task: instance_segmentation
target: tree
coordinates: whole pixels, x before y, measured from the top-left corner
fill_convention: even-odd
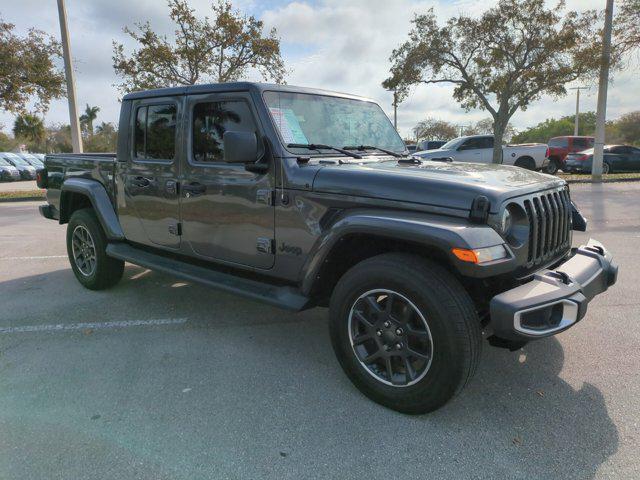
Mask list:
[[[463,131],[464,135],[488,135],[493,134],[494,130],[494,122],[492,118],[486,118],[475,123],[469,126]],[[503,140],[507,142],[511,140],[516,133],[515,129],[512,124],[508,123],[504,131]]]
[[[18,142],[13,138],[1,131],[0,132],[0,151],[10,151],[17,147]]]
[[[85,113],[79,117],[80,123],[85,127],[87,132],[91,135],[94,133],[93,125],[93,121],[97,118],[97,114],[100,110],[98,106],[91,107],[86,103]]]
[[[516,134],[512,137],[511,141],[515,143],[528,143],[532,142],[547,143],[551,137],[573,135],[575,117],[571,115],[562,117],[558,119],[551,118],[539,123]],[[579,114],[579,135],[593,135],[595,131],[596,116],[595,112],[584,112]]]
[[[449,140],[457,136],[457,130],[456,126],[449,122],[442,120],[432,118],[428,118],[418,123],[413,129],[413,132],[417,141],[421,139],[438,140]]]
[[[640,49],[640,0],[624,0],[620,2],[615,21],[614,37],[618,48],[623,52],[627,52],[636,49]]]
[[[87,139],[85,141],[84,145],[87,152],[115,152],[117,147],[117,130],[113,124],[108,122],[102,122],[96,126],[95,133]]]
[[[234,9],[229,1],[220,0],[212,5],[213,18],[198,19],[186,0],[170,0],[168,4],[170,9],[169,16],[176,25],[175,38],[171,40],[156,33],[149,23],[136,24],[137,29],[124,28],[125,32],[140,45],[129,57],[125,52],[124,45],[114,42],[113,64],[116,74],[124,79],[118,88],[124,93],[135,90],[213,82],[223,83],[241,79],[250,68],[257,70],[265,80],[272,80],[279,83],[283,81],[285,73],[284,65],[280,52],[280,41],[274,28],[267,35],[263,35],[263,23],[252,16],[246,16]]]
[[[489,112],[494,122],[493,132],[496,138],[492,160],[499,164],[502,160],[502,140],[510,118],[518,111],[544,95],[559,97],[566,94],[566,84],[578,78],[594,74],[599,68],[599,37],[596,27],[597,12],[590,11],[581,13],[569,12],[562,16],[564,0],[552,9],[546,9],[544,0],[500,0],[497,6],[488,10],[478,19],[463,14],[449,19],[444,26],[440,27],[433,9],[415,17],[408,41],[393,51],[391,76],[382,83],[386,89],[397,90],[402,98],[406,97],[410,87],[419,84],[449,83],[455,86],[453,96],[465,109],[482,108]]]
[[[30,102],[36,99],[33,109],[40,112],[46,111],[52,99],[62,97],[65,93],[65,78],[63,73],[55,66],[54,62],[60,55],[60,48],[58,43],[51,37],[39,30],[31,29],[25,38],[17,36],[13,31],[15,26],[10,23],[5,23],[0,17],[0,109],[16,113],[23,113]]]
[[[623,115],[614,122],[618,134],[620,139],[620,143],[624,143],[640,145],[640,111],[634,111]]]
[[[43,120],[36,115],[32,114],[23,114],[17,116],[14,122],[13,131],[14,137],[37,145],[43,143],[45,139],[45,129]]]

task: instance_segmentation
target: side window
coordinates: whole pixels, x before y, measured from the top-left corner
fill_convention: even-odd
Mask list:
[[[490,148],[492,149],[494,145],[494,138],[492,137],[483,137],[481,140],[481,148],[489,149]]]
[[[199,103],[194,106],[192,121],[192,157],[195,162],[201,163],[222,162],[224,158],[223,136],[226,131],[256,132],[256,125],[248,103],[243,100],[230,100],[226,101]]]
[[[175,155],[177,111],[175,104],[165,104],[161,105],[154,105],[139,107],[136,113],[136,120],[134,136],[135,148],[135,157],[141,159],[154,159],[173,160]]]
[[[459,148],[459,150],[468,150],[482,148],[482,138],[473,138],[466,140]]]

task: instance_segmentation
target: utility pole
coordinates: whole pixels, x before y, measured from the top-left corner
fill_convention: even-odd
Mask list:
[[[611,45],[613,6],[614,0],[607,0],[605,15],[605,22],[603,36],[603,46],[600,73],[597,107],[597,113],[596,128],[593,159],[592,166],[592,182],[597,183],[602,182],[603,154],[605,135],[605,126],[608,82],[610,63]]]
[[[72,59],[70,51],[70,44],[64,0],[57,0],[61,33],[61,41],[62,45],[65,69],[67,88],[67,94],[69,107],[71,134],[72,144],[74,153],[82,153],[83,151],[77,107],[75,87],[75,82]]]
[[[584,89],[587,90],[591,87],[580,86],[578,87],[573,87],[568,89],[572,90],[576,90],[577,91],[576,102],[576,111],[574,125],[574,136],[578,136],[579,134],[579,112],[580,94],[580,90]]]

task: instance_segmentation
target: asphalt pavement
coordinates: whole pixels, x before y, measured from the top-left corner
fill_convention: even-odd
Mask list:
[[[293,314],[128,265],[122,282],[109,291],[93,292],[82,288],[71,273],[65,251],[65,227],[37,216],[37,202],[0,203],[0,479],[376,479],[380,478],[640,479],[640,294],[640,182],[599,185],[572,185],[573,198],[590,220],[589,232],[574,234],[575,245],[593,237],[605,243],[621,266],[618,284],[592,302],[585,319],[569,331],[510,352],[484,345],[483,358],[474,380],[457,398],[434,414],[410,417],[386,409],[364,398],[343,375],[329,344],[326,309]]]

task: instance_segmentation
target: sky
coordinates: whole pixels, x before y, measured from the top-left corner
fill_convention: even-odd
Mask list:
[[[261,0],[234,0],[234,6],[263,20],[267,29],[275,27],[281,40],[282,55],[288,70],[287,84],[333,90],[364,96],[376,100],[391,118],[392,114],[392,94],[382,88],[381,83],[388,75],[392,50],[406,40],[412,16],[433,7],[439,18],[445,19],[460,13],[475,15],[497,2],[493,0],[316,0],[309,1]],[[172,34],[172,29],[165,0],[66,0],[77,87],[77,95],[80,111],[87,104],[101,108],[97,121],[118,122],[119,94],[114,84],[119,83],[112,66],[112,41],[118,41],[130,49],[134,46],[122,30],[124,26],[148,20],[156,31]],[[490,115],[480,110],[464,111],[451,96],[452,87],[440,84],[418,86],[398,109],[398,128],[403,137],[410,137],[413,125],[430,116],[460,125],[467,125]],[[56,0],[0,0],[0,15],[4,20],[15,24],[17,33],[23,34],[32,26],[60,38]],[[640,67],[637,63],[615,75],[609,87],[607,116],[612,119],[630,111],[639,109]],[[543,98],[512,117],[512,123],[519,131],[549,118],[571,115],[575,112],[575,93],[561,99]],[[53,101],[45,119],[46,123],[69,123],[67,99]],[[581,111],[596,111],[597,85],[591,85],[591,90],[581,92]],[[605,0],[567,0],[567,9],[604,8]],[[203,16],[209,12],[210,0],[191,0],[190,4]],[[0,110],[0,122],[6,132],[12,127],[14,116]]]

